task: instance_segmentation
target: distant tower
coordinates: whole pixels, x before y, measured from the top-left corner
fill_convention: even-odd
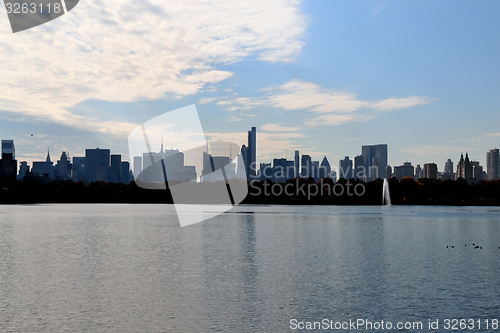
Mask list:
[[[388,164],[385,170],[385,177],[386,179],[390,179],[392,176],[392,167],[389,165]]]
[[[415,175],[414,179],[417,180],[423,177],[422,174],[422,169],[420,165],[421,164],[417,164],[416,168],[415,169]]]
[[[299,152],[298,150],[295,151],[294,162],[295,174],[295,178],[300,176]]]
[[[306,178],[312,176],[312,166],[311,159],[310,155],[302,155],[301,164],[301,175]]]
[[[500,153],[499,149],[491,149],[486,155],[487,178],[489,180],[495,180],[500,178]]]
[[[26,161],[22,161],[24,162],[20,162],[19,174],[18,175],[17,180],[23,180],[24,177],[29,173],[30,169]]]
[[[461,157],[459,163],[458,162],[457,169],[456,178],[462,178],[466,180],[468,182],[472,182],[473,178],[473,166],[469,159],[468,154],[466,151],[466,156],[464,160],[463,154],[462,152]]]
[[[320,165],[319,172],[319,178],[330,178],[331,168],[326,156],[325,155]]]
[[[449,174],[453,173],[453,161],[452,163],[451,159],[448,159],[446,163],[445,162],[444,173]]]
[[[142,157],[138,156],[135,156],[133,159],[133,169],[134,179],[135,181],[140,180],[142,181],[142,178],[139,177],[142,171]]]
[[[353,161],[348,158],[350,157],[346,155],[344,159],[339,161],[339,173],[338,177],[341,178],[345,179],[349,179],[353,178]]]
[[[67,180],[68,178],[68,158],[66,154],[67,153],[63,151],[60,158],[59,169],[59,175],[63,180]]]
[[[247,164],[249,171],[249,175],[253,177],[254,176],[256,175],[256,127],[252,127],[250,132],[249,130],[248,135],[248,153]]]
[[[12,154],[12,156],[10,158],[13,160],[15,160],[15,148],[14,141],[12,140],[2,140],[1,143],[1,152],[2,156],[5,154]],[[0,156],[3,160],[5,158]]]

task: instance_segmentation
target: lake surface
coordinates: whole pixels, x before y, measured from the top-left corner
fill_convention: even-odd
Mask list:
[[[180,228],[172,205],[42,205],[38,206],[0,206],[0,332],[241,332],[291,332],[291,319],[304,322],[327,319],[339,322],[362,319],[378,322],[424,322],[423,331],[427,331],[428,321],[439,319],[440,331],[444,331],[444,319],[471,319],[483,321],[482,331],[500,331],[484,327],[485,320],[500,319],[500,209],[484,207],[424,207],[240,206],[227,213],[199,224]]]

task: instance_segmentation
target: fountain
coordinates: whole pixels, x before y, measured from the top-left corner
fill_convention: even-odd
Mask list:
[[[391,201],[389,187],[388,180],[386,179],[384,179],[383,186],[383,192],[382,201],[382,205],[391,205]]]

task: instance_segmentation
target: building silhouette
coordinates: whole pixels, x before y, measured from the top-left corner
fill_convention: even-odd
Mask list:
[[[480,165],[478,161],[471,161],[472,169],[472,178],[473,178],[472,182],[476,183],[482,180],[483,178],[483,167],[481,166]]]
[[[443,180],[455,180],[456,176],[454,171],[454,167],[453,163],[451,159],[448,159],[445,163],[444,168],[444,172],[441,174],[440,174],[439,178]]]
[[[423,171],[421,166],[419,165],[421,164],[417,164],[416,168],[415,166],[415,171],[414,180],[419,180],[417,179],[423,178]]]
[[[324,156],[319,168],[318,177],[319,179],[326,178],[330,178],[331,170],[331,166],[326,156]]]
[[[25,176],[27,176],[30,171],[30,168],[27,162],[26,161],[22,161],[21,163],[20,161],[19,172],[17,178],[17,180],[23,180]]]
[[[354,157],[354,178],[356,179],[365,180],[365,161],[363,156],[361,155]]]
[[[207,152],[203,152],[203,158],[202,181],[214,182],[217,181],[225,181],[224,176],[228,179],[235,178],[236,172],[236,165],[231,162],[231,157],[221,156],[213,156]],[[224,169],[224,174],[223,172],[215,172],[220,169]]]
[[[465,160],[463,155],[464,154],[462,154],[457,166],[456,177],[456,179],[461,178],[465,179],[468,183],[473,181],[473,166],[469,159],[468,154],[467,152],[466,155]]]
[[[109,171],[109,175],[108,177],[109,181],[114,183],[118,183],[122,182],[121,171],[121,166],[122,162],[121,159],[121,155],[111,155],[111,165]]]
[[[32,168],[31,173],[36,176],[45,178],[47,180],[53,179],[53,163],[51,160],[50,155],[50,151],[48,151],[47,154],[46,159],[43,163],[43,161],[34,161],[32,164]]]
[[[493,180],[500,179],[500,158],[499,149],[491,149],[490,151],[486,153],[487,180]]]
[[[127,161],[122,161],[121,164],[120,177],[121,175],[121,182],[125,184],[129,184],[131,180],[130,173],[130,163]]]
[[[257,174],[256,153],[256,127],[252,127],[250,132],[248,130],[248,146],[243,145],[240,152],[243,158],[245,166],[247,178],[250,180],[254,178]]]
[[[86,180],[87,178],[85,168],[85,162],[86,158],[84,157],[73,157],[72,170],[72,180],[76,182]]]
[[[301,162],[301,176],[305,178],[310,177],[312,173],[312,165],[311,156],[309,155],[302,155]]]
[[[385,170],[385,179],[390,179],[392,176],[392,167],[389,165],[388,164]]]
[[[248,166],[250,171],[249,175],[253,178],[256,174],[256,148],[257,150],[256,143],[256,127],[252,127],[250,132],[249,130],[248,135]]]
[[[17,173],[17,161],[15,158],[15,148],[13,140],[2,140],[1,145],[0,173],[0,177],[7,176],[12,176],[16,177]]]
[[[380,144],[378,145],[370,145],[362,146],[362,155],[364,159],[365,177],[369,180],[374,180],[378,178],[383,178],[386,168],[388,164],[388,144]]]
[[[438,178],[438,169],[437,164],[433,163],[426,163],[428,164],[424,164],[424,166],[422,170],[423,172],[423,178],[436,179]]]
[[[142,157],[138,156],[135,156],[133,159],[133,171],[134,179],[139,181],[142,179],[138,179],[138,178],[142,172],[143,168],[142,167]]]
[[[56,162],[56,165],[53,171],[53,179],[66,180],[70,179],[71,177],[72,165],[70,162],[69,156],[63,151],[60,158],[61,159]]]
[[[85,156],[86,160],[85,162],[85,166],[88,179],[90,182],[101,181],[108,182],[108,172],[110,164],[110,149],[101,149],[97,148],[95,149],[85,149]]]
[[[411,163],[407,161],[403,163],[403,165],[394,167],[394,177],[400,180],[405,177],[409,177],[414,178],[415,174],[414,172],[414,168]]]
[[[344,159],[339,161],[339,172],[338,176],[339,178],[348,179],[354,178],[353,172],[354,174],[353,165],[353,161],[348,158],[350,157],[346,155]],[[364,163],[365,162],[361,163],[364,164]]]
[[[299,151],[297,150],[295,151],[294,160],[294,165],[295,171],[294,176],[295,178],[300,176],[300,160]]]

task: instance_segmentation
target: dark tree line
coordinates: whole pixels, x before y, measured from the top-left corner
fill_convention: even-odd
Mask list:
[[[0,177],[0,204],[37,203],[172,203],[172,198],[168,190],[149,190],[141,188],[134,182],[126,185],[112,183],[96,182],[86,185],[82,182],[64,181],[41,182],[35,179],[20,181],[11,176]],[[248,195],[242,203],[251,204],[305,204],[348,205],[380,205],[382,201],[382,191],[383,183],[381,179],[369,182],[341,179],[334,183],[331,179],[323,179],[316,183],[313,179],[296,178],[283,183],[273,183],[268,180],[255,182],[248,185]],[[464,179],[450,180],[421,179],[416,181],[411,178],[404,178],[400,181],[392,177],[389,181],[392,204],[401,205],[500,205],[500,180],[494,181],[482,181],[478,184],[468,184]],[[209,188],[203,183],[194,183],[190,185],[197,193],[203,193]]]

